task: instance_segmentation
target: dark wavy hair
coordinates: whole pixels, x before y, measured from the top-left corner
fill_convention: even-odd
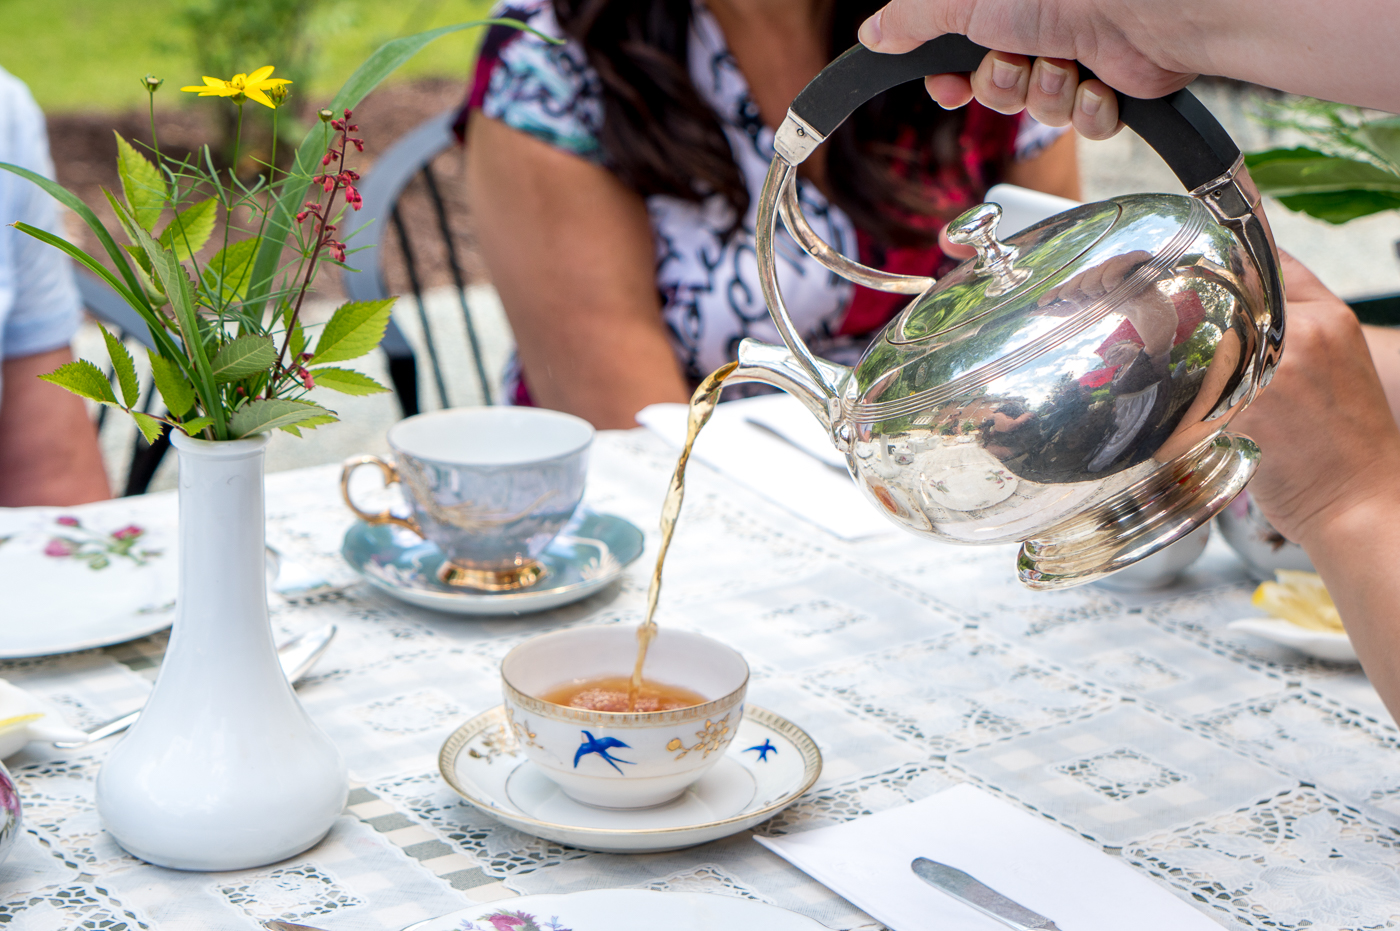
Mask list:
[[[551,0],[563,32],[582,44],[603,85],[605,107],[601,143],[613,170],[625,184],[644,196],[662,194],[697,202],[716,192],[734,209],[734,232],[748,208],[750,196],[718,119],[690,81],[688,63],[688,34],[692,18],[691,0]],[[959,138],[967,110],[945,111],[930,99],[918,81],[887,91],[858,110],[825,142],[831,198],[859,227],[883,246],[925,246],[935,242],[940,219],[917,179],[959,162]],[[828,58],[855,44],[858,24],[882,5],[883,0],[832,0]]]

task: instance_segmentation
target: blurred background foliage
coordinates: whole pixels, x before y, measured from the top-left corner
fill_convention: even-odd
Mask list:
[[[40,106],[50,113],[144,109],[147,100],[138,80],[148,72],[166,79],[165,90],[199,82],[203,73],[224,78],[268,64],[299,83],[292,89],[302,101],[327,99],[374,49],[390,39],[487,15],[491,0],[413,0],[395,5],[378,0],[142,0],[120,4],[107,0],[0,0],[0,65],[28,83]],[[473,30],[435,42],[392,77],[391,83],[426,77],[448,77],[465,81],[482,32]],[[197,98],[176,93],[163,96],[162,106],[191,105]]]

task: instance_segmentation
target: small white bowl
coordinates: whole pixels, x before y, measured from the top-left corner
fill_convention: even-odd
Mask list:
[[[527,758],[575,800],[595,807],[629,809],[659,805],[678,796],[723,757],[742,716],[749,671],[744,658],[730,647],[697,633],[661,628],[651,645],[645,668],[645,679],[696,691],[710,700],[706,703],[672,711],[624,713],[591,711],[562,706],[537,698],[570,681],[631,675],[637,647],[635,626],[611,625],[558,631],[530,639],[514,648],[503,660],[501,670],[506,717]]]

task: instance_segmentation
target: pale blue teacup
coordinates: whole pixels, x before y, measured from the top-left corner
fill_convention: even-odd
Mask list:
[[[341,487],[346,505],[367,524],[396,523],[438,546],[445,558],[437,578],[448,585],[484,591],[518,590],[538,583],[548,572],[538,557],[574,515],[584,490],[588,453],[595,431],[586,420],[561,412],[526,407],[482,407],[444,410],[410,417],[392,426],[387,435],[395,463],[373,456],[354,456],[343,465]],[[375,514],[362,511],[351,499],[348,480],[357,467],[370,464],[378,465],[387,483],[400,483],[412,513],[404,519],[385,511]]]

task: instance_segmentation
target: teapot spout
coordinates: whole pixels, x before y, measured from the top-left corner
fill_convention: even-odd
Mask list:
[[[755,382],[770,385],[794,396],[814,415],[830,434],[839,420],[839,394],[852,370],[848,367],[824,360],[815,360],[823,381],[819,383],[787,347],[769,344],[747,337],[740,343],[737,368],[723,380],[725,385],[747,382]]]

